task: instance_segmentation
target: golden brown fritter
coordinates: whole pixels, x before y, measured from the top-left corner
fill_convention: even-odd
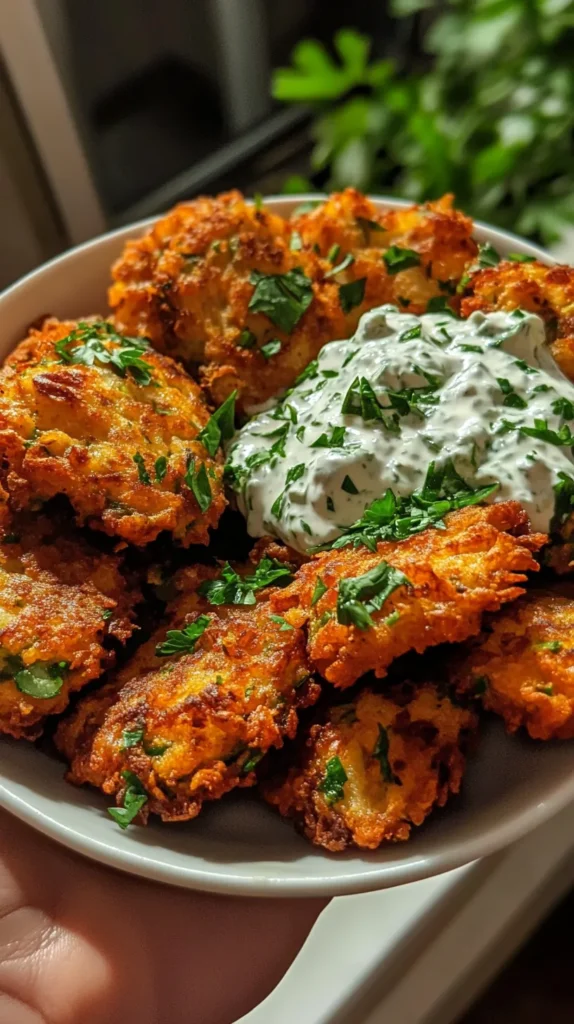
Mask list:
[[[472,712],[454,704],[433,685],[426,682],[415,689],[407,684],[394,688],[387,696],[365,688],[348,704],[332,707],[298,739],[298,753],[295,763],[283,778],[273,779],[263,785],[264,796],[285,817],[293,819],[298,829],[315,844],[334,852],[353,846],[375,849],[385,842],[408,839],[413,825],[421,825],[434,806],[444,806],[450,794],[459,792],[465,763],[463,750],[469,733],[477,726],[477,718]]]
[[[476,310],[487,312],[520,308],[539,315],[546,322],[554,356],[565,375],[574,381],[574,267],[559,265],[549,267],[537,261],[524,263],[503,261],[495,267],[481,270],[471,276],[467,289],[470,293],[463,298],[461,306],[462,315],[466,317]]]
[[[453,197],[447,194],[436,202],[383,212],[357,190],[348,187],[344,192],[331,195],[325,203],[293,219],[292,226],[299,234],[305,247],[318,249],[321,256],[335,266],[343,264],[350,254],[354,259],[350,266],[333,276],[337,285],[365,279],[365,299],[346,316],[344,337],[351,336],[362,313],[376,306],[389,302],[410,313],[425,313],[429,300],[438,297],[454,298],[458,283],[479,250],[472,237],[473,221],[452,207]]]
[[[201,366],[201,376],[217,405],[236,389],[243,407],[258,405],[291,384],[327,341],[352,335],[362,312],[390,301],[422,313],[431,297],[450,295],[478,249],[471,237],[472,221],[451,209],[450,196],[430,206],[380,214],[360,192],[350,189],[289,224],[274,214],[247,204],[239,192],[226,193],[212,200],[205,197],[180,205],[158,222],[143,238],[129,242],[114,268],[110,299],[118,330],[148,336],[159,349]],[[418,266],[398,272],[388,270],[382,255],[393,246],[413,249]]]
[[[146,797],[140,820],[145,821],[151,812],[168,821],[195,818],[205,800],[217,799],[236,786],[251,786],[255,781],[254,767],[271,746],[281,746],[284,738],[295,735],[298,709],[314,702],[320,689],[310,676],[303,632],[272,618],[268,600],[260,599],[256,604],[215,606],[195,591],[198,584],[219,574],[213,570],[201,567],[181,573],[176,584],[183,591],[168,610],[169,630],[162,626],[106,688],[81,700],[73,715],[59,726],[56,742],[71,764],[68,780],[78,784],[88,782],[113,795],[128,813],[134,792]],[[167,644],[172,656],[157,655],[155,646]]]
[[[470,643],[464,654],[455,657],[452,672],[452,680],[458,690],[478,697],[485,708],[501,715],[509,732],[514,732],[523,725],[532,738],[546,740],[552,738],[570,739],[574,737],[574,593],[568,596],[558,593],[531,591],[503,612],[488,621],[481,635]]]
[[[69,703],[70,694],[101,674],[113,662],[114,652],[105,644],[110,636],[124,642],[133,631],[133,608],[139,597],[139,593],[129,586],[120,570],[121,560],[118,556],[98,552],[72,530],[61,527],[46,517],[19,516],[10,533],[4,530],[0,540],[0,732],[33,740],[41,734],[47,716],[61,713]]]
[[[312,664],[327,680],[339,687],[347,687],[369,670],[382,678],[393,660],[411,649],[421,654],[427,647],[446,642],[459,642],[480,630],[482,614],[522,595],[526,572],[539,568],[533,555],[547,540],[543,534],[530,534],[528,518],[517,502],[508,501],[482,507],[467,507],[445,517],[446,529],[429,529],[404,541],[379,543],[376,551],[349,547],[320,554],[300,568],[293,583],[271,597],[272,606],[295,626],[308,625],[308,653]]]
[[[16,348],[0,373],[0,453],[6,465],[5,482],[14,509],[33,507],[59,493],[66,494],[79,521],[138,545],[145,545],[166,529],[183,545],[208,542],[210,527],[216,525],[225,504],[221,457],[211,458],[197,436],[211,416],[197,385],[172,361],[145,345],[115,334],[109,324],[99,321],[77,323],[48,320]]]

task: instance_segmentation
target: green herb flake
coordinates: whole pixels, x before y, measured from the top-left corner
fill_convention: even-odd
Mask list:
[[[554,689],[552,685],[548,685],[536,686],[536,692],[544,694],[548,696],[554,696]]]
[[[335,266],[324,275],[325,279],[333,277],[347,269],[355,262],[355,258],[352,254],[348,253],[339,264]]]
[[[536,257],[528,254],[520,253],[513,252],[508,254],[506,258],[507,260],[515,262],[524,263],[536,262]]]
[[[401,780],[393,773],[389,760],[389,749],[390,745],[388,731],[381,723],[378,723],[378,737],[373,752],[373,756],[378,760],[383,781],[388,784],[402,785]]]
[[[344,798],[344,785],[349,780],[339,756],[335,756],[327,761],[325,768],[325,773],[324,777],[318,786],[319,791],[323,793],[327,804],[331,805],[340,801]]]
[[[126,770],[121,773],[124,779],[127,783],[123,798],[123,807],[114,807],[108,808],[108,813],[113,819],[122,829],[126,829],[147,802],[148,797],[144,787],[139,778],[131,771]]]
[[[254,333],[248,329],[245,329],[241,331],[236,342],[237,346],[244,349],[252,349],[256,344],[256,337]]]
[[[207,424],[199,433],[197,438],[203,445],[211,457],[214,457],[218,449],[223,442],[231,439],[235,432],[235,404],[238,390],[234,390],[211,416]]]
[[[210,622],[210,617],[201,614],[194,622],[179,630],[168,630],[166,633],[166,639],[163,643],[156,645],[156,656],[163,657],[192,653],[197,642],[208,626]]]
[[[339,585],[337,605],[337,621],[344,625],[354,626],[363,631],[375,625],[370,613],[380,611],[386,601],[395,590],[403,586],[410,586],[411,582],[405,575],[384,560],[380,564],[361,576],[342,580]]]
[[[331,431],[330,436],[326,433],[322,433],[314,442],[309,445],[310,448],[336,448],[344,446],[346,432],[346,428],[343,426],[334,426]]]
[[[557,653],[562,650],[563,644],[559,641],[549,641],[545,642],[537,643],[533,645],[533,649],[537,651],[547,651],[551,653]]]
[[[282,344],[281,340],[277,338],[273,338],[261,346],[260,350],[259,350],[266,360],[270,359],[281,351]]]
[[[561,416],[563,419],[570,420],[574,419],[574,403],[565,397],[561,397],[552,402],[552,411],[557,415]]]
[[[266,275],[258,271],[253,271],[250,280],[255,287],[248,309],[252,312],[265,314],[278,327],[287,333],[292,331],[310,305],[313,299],[313,290],[311,281],[306,276],[301,268],[297,267],[283,275]]]
[[[520,409],[526,409],[528,404],[527,401],[518,394],[512,387],[508,379],[502,378],[496,378],[499,386],[504,395],[503,404],[505,406]]]
[[[421,265],[421,256],[414,250],[393,245],[383,253],[382,258],[386,266],[389,275],[393,275],[413,267]]]
[[[489,243],[480,244],[479,246],[477,262],[477,266],[481,269],[491,268],[496,266],[500,263],[501,257],[497,250]]]
[[[444,313],[456,319],[460,319],[457,314],[449,304],[447,297],[443,295],[439,296],[434,296],[427,302],[426,313]]]
[[[68,668],[68,662],[50,663],[38,661],[20,669],[14,676],[14,681],[19,691],[29,696],[39,699],[50,699],[56,696],[61,692],[64,681],[64,677]],[[21,664],[20,658],[17,664]]]
[[[151,485],[151,480],[146,468],[143,456],[138,452],[133,457],[133,461],[137,466],[139,481],[143,484],[147,486]]]
[[[213,498],[210,483],[205,464],[201,463],[198,471],[190,459],[184,479],[186,484],[192,492],[202,513],[205,513],[212,503]]]
[[[283,632],[289,631],[295,628],[289,623],[281,616],[277,614],[271,614],[270,619],[275,623],[280,625],[280,631]]]
[[[333,499],[329,496],[327,496],[326,499],[326,506],[327,510],[331,512],[335,512],[335,507]]]
[[[122,378],[128,373],[139,386],[148,386],[153,383],[153,366],[143,359],[143,354],[150,349],[149,342],[144,338],[129,337],[118,334],[108,321],[98,321],[91,323],[80,321],[75,329],[54,345],[55,352],[61,361],[67,364],[79,364],[90,366],[97,364],[108,367]]]
[[[518,428],[521,434],[539,439],[555,446],[570,447],[574,445],[574,436],[567,424],[563,424],[558,431],[550,429],[546,420],[542,419],[534,419],[534,427],[521,426]]]
[[[142,727],[134,729],[124,729],[122,735],[121,746],[121,750],[129,749],[138,745],[142,742],[144,734],[144,729]]]
[[[241,577],[227,562],[223,567],[218,577],[214,579],[202,582],[198,588],[198,593],[206,598],[211,605],[253,605],[257,602],[255,595],[258,590],[270,586],[284,586],[291,582],[293,578],[291,567],[270,557],[263,557],[252,574]]]
[[[351,495],[356,495],[360,493],[350,476],[346,475],[341,485],[341,489],[347,493]]]
[[[330,263],[334,265],[340,253],[340,246],[338,243],[334,243],[330,248],[327,254],[327,258]]]
[[[328,587],[318,575],[315,585],[311,599],[311,607],[315,606],[328,589]]]
[[[168,461],[165,456],[159,456],[156,460],[154,466],[155,475],[157,482],[161,483],[165,477],[167,472]]]
[[[245,775],[254,770],[254,769],[264,755],[264,752],[256,749],[250,749],[247,753],[247,758],[241,766],[241,773]]]
[[[361,278],[339,286],[339,302],[344,313],[347,314],[354,308],[360,305],[364,298],[366,283],[366,278]]]
[[[291,235],[290,240],[289,247],[291,251],[300,251],[303,247],[303,243],[302,238],[299,232],[293,231]]]

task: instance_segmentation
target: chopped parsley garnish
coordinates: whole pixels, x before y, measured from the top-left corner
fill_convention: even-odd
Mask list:
[[[364,377],[356,377],[349,388],[342,403],[341,412],[345,415],[359,415],[367,422],[375,420],[379,420],[386,428],[394,433],[398,432],[398,422],[395,416],[385,416],[383,410],[369,381]]]
[[[554,690],[552,684],[544,686],[537,686],[536,691],[544,694],[548,696],[554,696]]]
[[[137,464],[138,476],[141,483],[148,486],[151,485],[151,480],[146,468],[143,456],[138,452],[133,457],[133,462]]]
[[[537,643],[533,645],[533,649],[539,651],[545,650],[553,653],[557,653],[562,650],[563,644],[559,641],[555,640],[551,641]]]
[[[434,296],[427,302],[426,313],[444,313],[456,319],[459,319],[458,315],[449,304],[447,297],[443,295],[439,296]]]
[[[339,299],[342,310],[346,314],[361,304],[364,298],[366,283],[366,278],[361,278],[354,281],[344,284],[339,287]]]
[[[284,617],[277,614],[271,614],[270,619],[277,624],[279,624],[281,627],[280,631],[283,632],[295,629],[294,627],[284,619]]]
[[[563,396],[552,402],[552,411],[556,414],[567,420],[571,420],[574,419],[574,403]]]
[[[553,518],[551,524],[551,532],[557,532],[572,512],[574,509],[574,479],[562,471],[558,473],[559,479],[558,483],[554,485],[553,489],[555,494],[555,505]]]
[[[148,800],[148,796],[139,778],[132,772],[128,770],[124,770],[121,774],[127,783],[123,798],[123,808],[114,807],[108,808],[108,813],[113,819],[122,829],[126,829],[134,819]]]
[[[508,379],[504,378],[496,378],[499,386],[504,395],[503,404],[505,406],[520,409],[527,408],[528,402],[514,390]]]
[[[482,347],[472,344],[468,344],[465,343],[457,345],[461,350],[469,352],[482,353],[483,351]]]
[[[122,734],[121,749],[124,750],[137,746],[143,741],[144,731],[143,727],[138,727],[140,728],[129,730],[131,729],[124,729]]]
[[[340,246],[338,243],[334,243],[330,248],[327,254],[327,258],[330,263],[334,265],[340,253]]]
[[[285,487],[283,491],[274,502],[271,508],[272,515],[276,518],[280,518],[282,512],[282,508],[286,490],[290,484],[297,481],[304,475],[306,468],[305,462],[294,466],[288,471],[285,482]]]
[[[202,513],[206,512],[213,500],[211,488],[205,464],[202,462],[198,470],[190,458],[184,479],[186,484],[191,490]]]
[[[306,380],[313,379],[318,376],[318,363],[316,359],[310,362],[307,366],[295,380],[295,386]]]
[[[552,430],[545,419],[535,419],[533,427],[520,426],[518,429],[523,435],[533,437],[544,441],[550,444],[561,447],[570,446],[574,446],[574,436],[567,424],[563,424],[558,431]]]
[[[14,675],[14,681],[19,691],[29,696],[41,699],[49,699],[58,695],[61,691],[64,681],[64,677],[68,667],[68,662],[49,663],[38,661],[24,667],[19,656],[14,656],[14,663],[13,667],[22,666]]]
[[[337,605],[337,621],[345,625],[353,625],[363,631],[375,625],[370,613],[381,610],[388,597],[399,587],[410,585],[410,580],[401,572],[384,560],[380,564],[361,576],[342,580],[339,585]]]
[[[206,425],[198,434],[198,439],[213,458],[219,447],[223,442],[232,438],[235,432],[235,403],[238,390],[234,390],[212,415]]]
[[[532,262],[536,262],[536,257],[531,255],[520,253],[509,253],[506,258],[510,261],[524,263]]]
[[[393,245],[383,253],[382,258],[386,266],[389,275],[394,275],[400,272],[421,264],[421,256],[414,250]]]
[[[236,343],[238,347],[246,349],[250,349],[254,347],[256,343],[256,338],[255,334],[248,329],[244,329],[240,334]]]
[[[343,426],[333,426],[330,436],[325,432],[320,435],[314,442],[309,445],[310,448],[318,448],[322,447],[327,448],[335,448],[344,446],[344,441],[346,432],[346,428]]]
[[[156,480],[159,484],[162,482],[166,475],[168,463],[167,457],[163,456],[159,456],[156,460],[154,464],[154,469]]]
[[[180,655],[193,652],[193,651],[198,640],[202,635],[210,622],[210,617],[201,614],[194,622],[178,630],[168,630],[166,633],[166,639],[163,643],[156,645],[156,655],[160,657],[166,657],[176,654]]]
[[[400,334],[397,339],[400,343],[422,337],[422,324],[418,324],[413,327],[408,329]]]
[[[370,219],[359,216],[355,219],[362,232],[366,244],[369,240],[369,235],[371,231],[381,232],[385,232],[386,230],[382,225]]]
[[[323,581],[318,575],[315,585],[311,599],[311,606],[313,607],[321,598],[325,594],[328,589],[327,585]]]
[[[327,510],[331,512],[335,512],[335,507],[333,499],[329,496],[327,496],[326,499],[326,504]]]
[[[248,307],[251,312],[264,313],[277,327],[289,334],[293,330],[313,300],[313,292],[312,283],[298,266],[285,274],[267,275],[257,271],[252,272],[250,279],[255,288]]]
[[[147,386],[152,383],[153,367],[142,358],[143,353],[150,348],[146,338],[136,338],[119,335],[108,321],[99,321],[92,323],[80,321],[77,328],[55,344],[55,351],[62,362],[69,364],[80,364],[92,367],[95,363],[106,365],[121,377],[125,377],[128,371],[138,385]],[[110,348],[106,347],[106,343],[111,343]]]
[[[198,588],[198,593],[207,598],[211,605],[254,605],[256,601],[255,591],[271,585],[283,586],[291,582],[293,577],[291,567],[270,557],[264,557],[257,566],[253,574],[242,577],[233,570],[228,562],[224,565],[218,578],[202,582]]]
[[[247,774],[253,770],[265,754],[263,751],[256,749],[249,749],[247,753],[247,758],[241,766],[241,770],[242,774]]]
[[[355,262],[355,258],[352,254],[348,253],[339,264],[335,266],[324,275],[325,279],[328,279],[335,276],[349,267]]]
[[[260,351],[266,360],[268,360],[280,352],[282,345],[281,339],[273,338],[261,346]]]
[[[412,414],[424,417],[428,411],[425,406],[436,405],[438,401],[437,389],[443,383],[440,379],[415,365],[414,370],[428,381],[427,385],[419,387],[407,387],[399,391],[388,390],[386,394],[393,409],[401,416]]]
[[[489,243],[479,244],[479,247],[477,261],[477,267],[481,269],[491,268],[496,266],[500,263],[501,257],[497,250]]]
[[[324,777],[317,787],[323,793],[327,804],[331,805],[338,802],[344,798],[344,785],[347,781],[348,777],[339,756],[335,756],[327,761],[325,768],[325,773]]]
[[[535,374],[539,372],[536,368],[529,365],[525,360],[521,359],[515,359],[515,365],[521,369],[524,372],[528,374]]]
[[[349,475],[346,475],[341,485],[341,489],[347,493],[353,495],[359,494],[359,491]]]
[[[389,739],[387,729],[378,722],[378,728],[379,734],[373,751],[373,755],[379,762],[382,777],[384,781],[389,784],[393,784],[402,785],[401,781],[393,772],[388,758],[389,752]]]
[[[382,498],[374,500],[366,509],[362,517],[344,531],[342,535],[323,547],[336,549],[351,544],[355,546],[363,545],[375,552],[377,543],[382,540],[402,540],[431,526],[444,528],[444,517],[448,512],[485,501],[498,488],[498,482],[475,490],[471,487],[457,474],[451,459],[447,460],[440,468],[431,462],[422,488],[408,497],[397,497],[390,488]],[[572,501],[574,506],[574,481],[572,481]]]

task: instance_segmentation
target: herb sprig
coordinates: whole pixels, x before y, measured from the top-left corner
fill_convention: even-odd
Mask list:
[[[106,365],[122,378],[129,372],[139,386],[148,386],[153,383],[153,366],[143,359],[143,355],[150,347],[147,339],[123,336],[117,333],[111,324],[106,321],[97,321],[92,323],[80,321],[75,329],[54,345],[55,351],[61,361],[67,364],[80,364],[92,367],[96,363]]]
[[[241,576],[232,568],[228,562],[224,565],[218,578],[204,581],[198,588],[198,593],[205,597],[214,606],[231,604],[240,605],[254,605],[256,601],[256,592],[265,587],[273,585],[278,586],[285,586],[293,580],[291,567],[270,557],[263,557],[252,575]]]

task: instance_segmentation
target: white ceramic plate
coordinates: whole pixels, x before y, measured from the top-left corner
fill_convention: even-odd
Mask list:
[[[338,895],[387,887],[438,874],[500,849],[551,817],[574,798],[574,743],[536,743],[523,739],[506,737],[498,724],[490,723],[465,778],[462,795],[413,834],[412,840],[369,853],[330,855],[311,846],[246,790],[205,808],[196,822],[170,825],[157,824],[120,831],[106,813],[106,801],[100,794],[71,787],[63,781],[63,766],[26,743],[0,739],[0,804],[37,829],[78,852],[115,867],[171,884],[229,894],[284,896]],[[45,313],[69,318],[105,311],[110,266],[126,240],[144,229],[148,221],[104,236],[69,252],[29,275],[0,297],[0,357],[24,336],[26,326]],[[510,235],[479,225],[475,236],[481,241],[489,241],[502,253],[521,251],[552,262],[546,254]],[[305,197],[269,199],[267,206],[287,215]],[[382,199],[377,201],[381,207],[405,205]]]

